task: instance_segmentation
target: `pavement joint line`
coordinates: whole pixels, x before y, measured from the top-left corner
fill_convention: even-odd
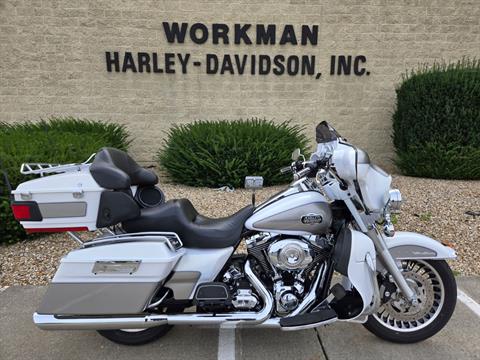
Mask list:
[[[457,299],[461,301],[464,304],[471,310],[479,317],[480,317],[480,305],[476,302],[462,290],[458,288],[457,291]]]
[[[324,358],[327,360],[329,359],[328,355],[326,351],[326,349],[322,341],[320,334],[317,327],[314,330],[316,334],[317,338],[321,348]]]
[[[217,359],[222,360],[235,360],[235,340],[236,342],[235,335],[235,327],[227,326],[220,326],[219,331],[218,348]]]

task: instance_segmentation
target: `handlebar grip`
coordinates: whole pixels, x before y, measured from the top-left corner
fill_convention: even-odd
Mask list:
[[[286,167],[284,167],[280,169],[280,173],[283,174],[287,174],[292,172],[292,170],[290,166]]]
[[[311,170],[309,167],[307,167],[301,170],[296,174],[299,179],[309,174]]]

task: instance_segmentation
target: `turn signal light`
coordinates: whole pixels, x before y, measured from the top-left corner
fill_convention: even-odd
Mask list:
[[[451,242],[446,240],[442,240],[441,243],[441,244],[450,248],[455,249],[455,244]]]

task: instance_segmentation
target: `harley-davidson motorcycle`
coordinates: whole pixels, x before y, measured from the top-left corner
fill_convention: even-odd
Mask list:
[[[371,162],[366,152],[347,142],[325,121],[316,127],[317,148],[308,161],[297,150],[293,152],[291,165],[281,171],[292,174],[294,180],[287,188],[261,204],[250,204],[229,217],[214,219],[201,216],[188,199],[163,201],[163,195],[156,186],[158,180],[155,174],[141,167],[124,152],[110,148],[101,149],[92,160],[81,164],[23,164],[21,170],[25,174],[37,174],[42,176],[20,184],[12,193],[12,208],[14,214],[28,232],[67,232],[81,245],[64,257],[33,319],[38,328],[47,330],[68,329],[91,329],[118,343],[133,345],[147,343],[164,335],[174,325],[248,326],[294,330],[313,328],[339,321],[362,323],[370,332],[391,342],[408,343],[421,341],[439,332],[450,319],[456,305],[456,282],[446,260],[457,257],[454,250],[426,236],[409,232],[395,232],[391,215],[399,210],[402,201],[399,190],[390,189],[391,177]],[[246,177],[246,187],[254,190],[262,185],[263,178]],[[77,233],[84,230],[92,231],[93,239],[86,239]],[[246,246],[246,253],[235,252],[242,239]]]

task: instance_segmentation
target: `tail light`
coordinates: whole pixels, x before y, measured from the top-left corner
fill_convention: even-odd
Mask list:
[[[37,203],[33,201],[24,201],[22,202],[13,202],[11,205],[12,211],[16,220],[21,221],[42,221],[43,219],[39,208]]]

